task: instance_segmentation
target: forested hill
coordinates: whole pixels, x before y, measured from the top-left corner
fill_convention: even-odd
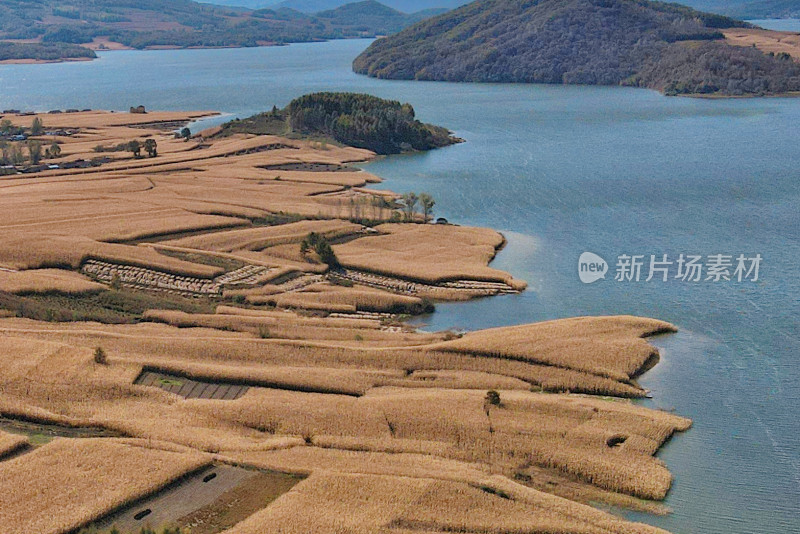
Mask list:
[[[371,34],[384,34],[394,33],[412,24],[431,16],[437,15],[446,11],[445,9],[437,10],[426,10],[411,14],[403,13],[374,0],[363,0],[363,1],[346,4],[337,8],[317,13],[315,18],[339,27],[349,27],[355,30]]]
[[[0,0],[0,40],[36,40],[36,44],[71,44],[84,45],[111,42],[134,48],[173,46],[178,47],[245,46],[381,35],[396,31],[420,20],[420,15],[408,15],[369,0],[343,6],[316,16],[285,8],[253,10],[204,4],[186,0]],[[16,42],[15,53],[24,53],[26,49],[42,51],[42,47],[25,47],[26,43]],[[75,50],[63,47],[65,51]]]
[[[653,88],[668,94],[711,94],[720,95],[773,94],[800,91],[800,66],[787,55],[770,56],[752,47],[735,47],[725,42],[721,29],[748,26],[742,22],[722,16],[699,12],[683,6],[643,0],[479,0],[448,13],[423,21],[387,38],[377,40],[353,62],[355,72],[382,78],[484,82],[526,82],[535,83],[625,85]]]
[[[368,149],[380,154],[391,154],[416,150],[428,150],[460,142],[447,129],[421,122],[415,118],[415,112],[411,105],[363,94],[323,92],[306,95],[295,99],[283,110],[277,109],[251,117],[226,123],[218,134],[224,136],[239,133],[264,134],[317,139],[328,139],[345,145]]]
[[[440,9],[445,11],[459,6],[468,3],[468,0],[384,0],[383,3],[392,8],[402,12],[412,14],[431,9]],[[275,5],[289,8],[308,13],[314,13],[335,8],[348,3],[349,0],[282,0]]]

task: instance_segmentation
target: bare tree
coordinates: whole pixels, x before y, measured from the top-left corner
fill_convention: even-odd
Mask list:
[[[42,135],[43,131],[43,124],[40,118],[37,117],[33,120],[30,131],[31,135],[36,136]]]
[[[402,200],[404,205],[405,219],[407,221],[412,221],[414,215],[419,198],[416,193],[409,192],[402,195]]]
[[[29,159],[31,164],[36,165],[41,161],[42,157],[42,146],[40,142],[34,140],[30,140],[27,144],[29,153]]]
[[[57,142],[53,142],[51,146],[46,150],[46,156],[50,158],[57,158],[61,156],[62,151],[60,146]]]
[[[426,193],[421,193],[419,196],[419,200],[423,211],[424,221],[427,222],[432,213],[433,208],[436,202],[430,194]]]
[[[18,144],[16,144],[11,147],[10,156],[11,163],[14,165],[22,165],[25,161],[25,157],[22,150]]]

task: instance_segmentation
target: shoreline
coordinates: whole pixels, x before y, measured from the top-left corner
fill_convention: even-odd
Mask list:
[[[96,52],[139,51],[143,52],[154,51],[179,50],[206,50],[239,49],[276,47],[289,46],[295,44],[312,44],[328,42],[334,40],[346,40],[369,39],[369,37],[345,37],[337,39],[322,39],[303,41],[281,42],[261,41],[255,46],[220,45],[216,46],[194,46],[160,45],[149,46],[141,49],[130,47],[121,43],[109,42],[112,46],[102,48],[93,43],[86,43],[79,45]],[[75,62],[95,61],[101,57],[97,56],[93,58],[88,57],[74,58],[70,57],[46,60],[27,58],[0,60],[0,65],[30,65]]]
[[[23,59],[14,59],[0,60],[0,65],[27,65],[50,64],[56,63],[79,62],[84,62],[93,61],[98,58],[87,58],[62,58],[50,60],[45,60],[29,58]]]

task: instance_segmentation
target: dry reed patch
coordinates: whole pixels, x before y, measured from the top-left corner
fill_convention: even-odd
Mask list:
[[[314,447],[338,450],[396,454],[403,453],[447,457],[451,452],[452,446],[445,442],[411,439],[389,438],[367,438],[346,436],[316,435],[312,439]]]
[[[501,489],[486,485],[478,487],[456,482],[436,481],[410,505],[406,507],[403,514],[392,523],[392,527],[406,528],[416,531],[423,530],[435,532],[477,532],[498,533],[537,532],[559,534],[616,534],[623,533],[650,534],[664,531],[647,525],[625,522],[608,514],[598,517],[595,510],[546,495],[529,492],[526,500],[518,500]]]
[[[73,113],[51,114],[44,113],[33,116],[12,114],[4,116],[18,126],[29,127],[35,117],[41,118],[45,129],[54,128],[98,128],[118,126],[126,126],[165,122],[179,122],[186,123],[200,118],[214,115],[218,112],[208,111],[184,112],[162,111],[152,111],[145,114],[133,114],[95,110],[85,112]]]
[[[638,386],[583,372],[524,361],[466,353],[432,350],[439,345],[425,348],[424,357],[411,353],[392,353],[395,364],[404,368],[414,370],[462,370],[483,372],[515,378],[527,382],[533,386],[549,392],[573,392],[635,398],[644,396],[646,392]]]
[[[675,327],[663,321],[629,316],[571,318],[519,326],[490,329],[466,334],[461,338],[437,345],[437,350],[452,351],[539,363],[593,374],[623,381],[632,378],[651,360],[658,357],[658,351],[643,338],[654,334],[677,331]]]
[[[210,329],[179,329],[155,323],[110,326],[93,324],[68,324],[52,325],[17,319],[6,319],[0,325],[0,330],[28,333],[36,337],[89,346],[103,345],[111,354],[120,353],[145,362],[160,354],[180,354],[181,360],[219,364],[248,365],[259,364],[318,367],[329,367],[402,371],[409,373],[416,371],[475,371],[510,377],[541,386],[548,390],[566,390],[623,396],[642,396],[641,389],[606,378],[561,368],[499,358],[481,357],[458,353],[411,349],[400,350],[384,349],[377,350],[366,347],[360,341],[358,349],[318,345],[296,341],[256,340],[251,335]],[[302,321],[320,321],[305,317]],[[403,338],[399,333],[391,339]]]
[[[246,317],[251,317],[272,318],[279,322],[290,322],[296,325],[319,326],[355,328],[362,328],[377,329],[381,328],[381,321],[377,319],[358,317],[317,317],[300,315],[290,310],[279,310],[244,308],[233,306],[219,305],[215,310],[217,314],[226,315],[234,315]]]
[[[634,331],[562,329],[571,340],[551,340],[541,330],[531,358],[525,342],[528,331],[475,334],[475,347],[440,346],[443,336],[380,331],[378,323],[303,316],[271,310],[238,310],[227,307],[212,316],[170,315],[169,322],[247,330],[243,333],[205,328],[180,329],[158,324],[111,326],[86,323],[53,325],[13,319],[0,321],[0,336],[12,346],[0,367],[0,411],[64,423],[100,426],[135,436],[213,452],[256,465],[317,471],[326,469],[466,481],[478,486],[489,469],[509,474],[536,469],[637,494],[659,496],[668,485],[668,472],[651,456],[666,438],[689,423],[642,413],[622,403],[597,404],[571,396],[535,395],[523,390],[528,386],[636,397],[644,392],[628,379],[647,346]],[[69,158],[84,157],[94,145],[153,135],[159,140],[159,158],[122,159],[91,169],[63,169],[1,180],[0,223],[8,232],[0,241],[0,264],[78,267],[87,257],[210,279],[221,269],[184,260],[188,258],[224,266],[236,262],[292,268],[308,274],[327,270],[300,256],[298,242],[311,227],[338,237],[360,228],[342,219],[211,233],[215,224],[244,219],[350,218],[349,200],[366,194],[351,187],[365,172],[308,172],[372,156],[365,151],[263,137],[240,137],[210,141],[206,147],[170,140],[155,129],[101,124],[101,128],[85,129],[62,143]],[[427,225],[384,225],[380,234],[336,246],[355,249],[355,258],[398,270],[394,276],[435,281],[450,279],[496,280],[520,287],[515,279],[487,267],[503,237],[489,230]],[[206,378],[258,381],[275,389],[251,390],[237,401],[183,400],[164,391],[131,384],[147,364]],[[390,306],[399,299],[369,290],[318,285],[320,277],[303,273],[300,280],[240,293],[250,298],[281,298],[308,306]],[[166,233],[185,246],[132,246],[97,242],[97,238],[127,239]],[[502,406],[487,411],[482,398],[489,387],[501,390]],[[590,366],[581,367],[580,344],[600,352]],[[523,492],[504,479],[491,482],[516,498]],[[100,345],[108,355],[109,365],[94,364],[91,354]],[[175,258],[157,253],[158,248],[187,253]],[[633,358],[616,339],[633,341]],[[442,516],[443,525],[458,526],[459,517]],[[255,339],[254,335],[294,339]],[[550,359],[540,362],[539,349]]]
[[[297,485],[266,508],[230,529],[224,534],[259,534],[266,531],[293,534],[309,533],[330,534],[346,532],[354,534],[373,533],[381,531],[425,490],[431,485],[431,481],[396,477],[320,473],[313,475]]]
[[[487,407],[482,391],[409,390],[384,388],[372,391],[360,401],[383,413],[394,437],[448,442],[460,452],[452,457],[488,464],[513,468],[530,463],[554,469],[607,489],[649,499],[663,499],[671,484],[671,476],[663,463],[652,457],[658,447],[676,431],[685,430],[691,423],[686,419],[640,408],[624,403],[603,401],[585,402],[568,397],[516,392],[500,392],[504,402],[499,408]],[[621,436],[632,441],[638,440],[655,446],[613,446],[612,438]]]
[[[480,464],[448,459],[436,455],[399,452],[380,452],[357,450],[345,450],[326,447],[329,439],[335,439],[328,436],[319,436],[323,446],[299,446],[268,451],[223,451],[226,458],[231,461],[238,462],[266,469],[285,470],[301,474],[318,473],[326,471],[375,475],[384,475],[474,482],[482,480],[488,474],[488,469]],[[394,440],[401,446],[411,446],[401,440]],[[419,447],[425,447],[427,442],[420,442]]]
[[[29,444],[27,437],[20,435],[7,433],[0,430],[0,460]]]
[[[240,399],[221,404],[209,401],[195,400],[186,403],[195,407],[201,413],[208,414],[235,424],[257,429],[273,434],[285,434],[303,436],[311,436],[322,434],[345,436],[390,437],[390,432],[382,413],[360,403],[358,398],[342,395],[299,392],[260,388],[252,389]]]
[[[130,383],[135,365],[156,364],[208,377],[252,375],[310,391],[309,385],[325,386],[325,374],[339,393],[345,388],[363,392],[370,384],[395,383],[404,375],[402,369],[415,358],[424,363],[432,354],[409,351],[312,347],[286,343],[250,341],[227,333],[199,330],[192,332],[141,324],[125,328],[92,325],[93,334],[80,330],[88,325],[66,325],[59,329],[49,325],[36,330],[36,336],[80,343],[87,348],[75,349],[39,341],[19,352],[40,350],[42,356],[16,371],[14,366],[4,370],[17,397],[23,397],[22,411],[47,410],[142,437],[174,441],[205,450],[257,450],[266,436],[306,436],[313,444],[315,436],[335,436],[351,439],[349,448],[362,439],[399,440],[446,443],[448,457],[513,470],[533,463],[609,489],[650,498],[662,498],[671,483],[667,469],[650,455],[674,432],[688,427],[688,420],[622,403],[577,397],[502,390],[503,406],[486,410],[483,390],[386,388],[372,389],[363,398],[273,390],[252,390],[243,397],[219,407],[216,401],[184,401],[172,406],[169,394],[155,390],[144,398]],[[91,348],[99,339],[114,359],[110,372],[92,368]],[[492,361],[444,353],[452,361]],[[609,439],[623,434],[628,439],[618,447],[609,446]],[[65,376],[68,384],[54,392],[52,384]],[[349,370],[329,371],[322,366],[357,366]],[[174,354],[170,360],[154,361],[153,354]],[[34,322],[13,320],[8,323],[31,327]],[[526,367],[528,363],[497,361]],[[228,369],[218,363],[223,360],[230,362]],[[297,368],[301,361],[312,369]]]
[[[275,245],[258,251],[250,252],[258,257],[267,258],[273,258],[272,261],[289,266],[295,266],[297,270],[310,271],[317,266],[319,271],[324,272],[328,270],[328,266],[321,263],[316,255],[312,251],[305,256],[301,253],[299,244],[293,243]]]
[[[151,247],[98,242],[82,236],[40,235],[29,235],[22,232],[0,238],[0,265],[10,268],[22,270],[46,268],[54,266],[68,266],[77,270],[87,259],[95,259],[112,263],[142,267],[173,274],[201,278],[211,278],[223,273],[222,268],[188,262],[161,254]]]
[[[235,384],[243,384],[274,389],[283,389],[291,391],[326,393],[353,396],[363,395],[378,382],[401,374],[357,369],[343,369],[320,367],[277,366],[268,364],[252,365],[227,365],[181,361],[176,359],[154,358],[144,364],[146,368],[179,375],[199,380]]]
[[[443,336],[436,334],[427,334],[411,332],[395,332],[377,329],[372,327],[360,328],[356,325],[343,324],[337,319],[336,325],[320,322],[316,324],[303,324],[293,323],[290,317],[284,318],[215,314],[192,314],[179,311],[165,310],[148,310],[142,316],[146,320],[163,322],[180,328],[198,327],[250,333],[258,337],[279,340],[301,340],[329,342],[332,347],[407,346],[415,346],[424,345],[441,340]],[[319,350],[326,350],[327,346],[321,345]]]
[[[361,226],[341,220],[306,220],[287,224],[228,231],[190,237],[164,242],[163,244],[181,247],[227,252],[243,249],[257,251],[271,246],[288,243],[300,243],[309,233],[314,232],[329,238],[333,238],[361,231]]]
[[[386,380],[381,385],[411,388],[443,388],[454,389],[507,390],[530,390],[530,383],[516,378],[502,375],[476,371],[454,370],[418,370],[401,379]]]
[[[369,236],[333,247],[341,263],[347,267],[431,283],[465,279],[487,281],[510,282],[511,276],[504,272],[487,267],[504,241],[503,236],[493,230],[446,225],[406,224],[386,224],[375,227],[382,235]]]
[[[80,440],[58,439],[30,453],[0,464],[0,522],[9,534],[36,532],[40,534],[60,533],[74,529],[98,518],[116,508],[160,489],[176,479],[207,464],[210,458],[197,453],[177,453],[158,450],[121,443],[108,439],[90,439]]]
[[[735,46],[748,47],[754,46],[763,52],[776,54],[786,53],[796,60],[800,59],[800,34],[793,32],[784,32],[774,31],[757,28],[735,28],[722,31],[727,43]]]
[[[60,293],[72,295],[78,295],[97,292],[105,290],[106,286],[92,281],[86,277],[76,272],[54,269],[45,269],[14,272],[0,271],[0,291],[18,294],[43,293]]]
[[[308,309],[336,312],[351,312],[362,311],[384,313],[418,313],[426,309],[423,300],[417,297],[400,295],[376,289],[361,286],[347,287],[338,286],[326,283],[311,286],[300,291],[278,295],[274,297],[275,304],[280,307]]]

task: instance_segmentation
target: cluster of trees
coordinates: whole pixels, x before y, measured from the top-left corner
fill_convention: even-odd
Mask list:
[[[137,140],[132,140],[126,144],[127,150],[131,152],[135,158],[140,158],[143,149],[147,152],[148,156],[152,158],[157,156],[157,143],[153,138],[148,138],[143,143]]]
[[[725,43],[719,28],[747,26],[742,22],[717,15],[698,12],[684,6],[639,0],[542,0],[538,2],[520,2],[513,0],[479,0],[452,12],[422,22],[385,39],[377,40],[353,62],[354,71],[382,78],[485,82],[514,82],[567,84],[638,85],[678,93],[701,88],[722,94],[739,94],[748,92],[797,90],[793,62],[770,57],[756,50],[742,51]]]
[[[95,52],[87,48],[78,45],[61,43],[15,43],[0,41],[0,61],[30,59],[42,61],[53,61],[65,59],[96,58]]]
[[[39,164],[43,158],[57,158],[61,156],[61,146],[54,140],[45,150],[41,141],[34,139],[28,139],[23,142],[10,142],[4,139],[0,139],[0,164],[19,166],[28,163],[35,165]],[[0,120],[0,135],[4,136],[26,134],[33,136],[41,136],[44,132],[44,126],[40,117],[35,117],[32,122],[31,127],[27,130],[21,127],[14,126],[10,120],[6,119]]]
[[[0,135],[6,136],[13,135],[19,135],[24,133],[25,129],[22,127],[14,126],[9,119],[2,119],[0,122]]]
[[[327,239],[322,235],[312,232],[302,240],[300,247],[301,255],[306,256],[311,251],[315,252],[321,261],[331,267],[339,266],[339,262],[332,247]]]
[[[768,55],[754,48],[728,46],[718,42],[709,42],[694,46],[668,46],[658,58],[643,57],[639,71],[623,84],[657,89],[669,95],[692,94],[759,95],[777,94],[800,91],[800,66],[787,55]]]
[[[330,140],[350,146],[366,148],[380,154],[392,154],[414,150],[427,150],[460,142],[447,129],[417,121],[413,106],[364,94],[350,93],[314,93],[297,98],[281,111],[274,106],[272,111],[263,113],[244,119],[237,119],[223,125],[219,135],[228,135],[238,133],[296,136]]]
[[[425,223],[433,216],[433,208],[436,202],[430,194],[426,193],[417,194],[413,192],[409,192],[402,195],[404,221],[409,222],[413,222],[419,210]]]
[[[158,148],[156,140],[151,138],[149,138],[142,142],[138,140],[134,140],[109,147],[102,145],[98,145],[94,147],[94,152],[131,152],[134,157],[138,158],[142,157],[142,149],[147,153],[149,157],[156,157],[158,154],[157,148]]]
[[[24,142],[12,143],[4,140],[0,140],[0,164],[19,166],[26,164],[37,165],[44,159],[52,159],[61,157],[61,148],[59,144],[54,142],[44,150],[41,141],[30,139]]]
[[[417,121],[413,106],[364,94],[350,93],[314,93],[297,98],[286,107],[290,130],[306,134],[327,136],[346,145],[369,149],[380,154],[390,154],[413,150],[426,150],[451,144],[458,141],[446,129]]]

